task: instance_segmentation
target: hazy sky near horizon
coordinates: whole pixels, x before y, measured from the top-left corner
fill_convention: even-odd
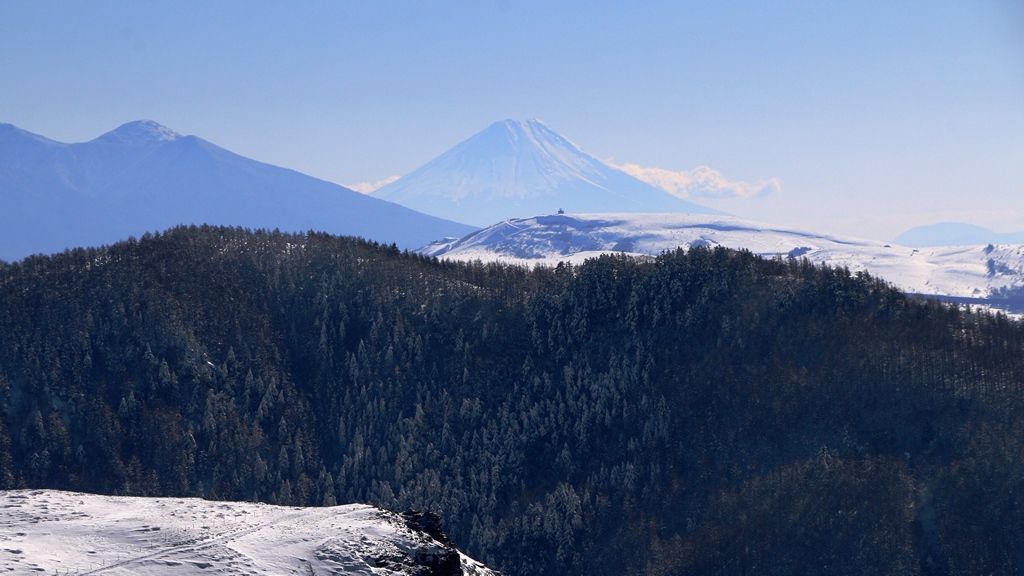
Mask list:
[[[752,219],[886,241],[912,226],[948,221],[968,222],[1004,232],[1024,230],[1024,4],[1018,0],[805,2],[536,2],[532,1],[412,2],[62,2],[5,0],[0,5],[0,120],[63,142],[87,141],[130,120],[153,119],[183,134],[194,134],[245,156],[344,184],[374,182],[409,172],[492,123],[507,118],[539,118],[592,154],[615,163],[683,172],[706,165],[739,184],[772,182],[771,193],[729,200],[694,200]]]

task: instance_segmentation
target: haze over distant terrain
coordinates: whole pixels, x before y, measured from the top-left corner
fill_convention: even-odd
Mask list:
[[[376,183],[412,172],[449,147],[501,118],[542,118],[598,158],[656,174],[689,194],[687,199],[731,214],[783,226],[888,241],[912,226],[964,221],[1003,232],[1024,231],[1024,5],[1019,0],[895,3],[878,0],[809,4],[805,2],[646,2],[641,5],[597,0],[586,6],[536,1],[413,3],[198,3],[184,11],[175,3],[74,3],[39,0],[0,3],[0,61],[4,74],[0,120],[64,142],[81,142],[133,118],[155,118],[184,134],[196,134],[244,156],[338,183]],[[690,194],[703,166],[724,175],[737,195],[712,197]]]
[[[492,125],[411,173],[372,192],[373,197],[395,202],[422,212],[485,227],[510,218],[552,214],[561,209],[572,212],[676,212],[716,214],[720,212],[675,197],[599,160],[538,120],[505,120]]]
[[[979,245],[996,244],[1024,244],[1024,232],[1010,233],[998,233],[987,228],[971,224],[952,222],[945,222],[937,224],[912,228],[894,239],[894,242],[907,246],[918,247]]]
[[[361,237],[413,249],[435,239],[468,233],[473,227],[415,212],[294,171],[247,159],[194,136],[184,136],[152,121],[130,122],[89,142],[73,144],[60,143],[7,124],[0,124],[0,192],[4,203],[0,215],[0,259],[15,260],[31,254],[54,252],[76,247],[105,244],[182,224],[218,224],[301,232],[314,230]]]

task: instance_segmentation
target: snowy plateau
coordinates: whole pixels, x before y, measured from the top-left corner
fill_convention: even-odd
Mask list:
[[[433,536],[445,537],[419,515],[393,513],[363,504],[318,508],[302,508],[184,498],[149,498],[104,496],[48,490],[0,491],[0,573],[26,574],[181,575],[345,575],[494,576],[499,575]]]
[[[967,303],[979,304],[1018,313],[1024,312],[1024,245],[1000,245],[915,248],[845,237],[833,236],[777,227],[733,217],[690,214],[560,214],[508,220],[461,238],[436,242],[421,249],[422,254],[455,260],[507,261],[522,264],[555,264],[560,261],[578,263],[601,254],[618,253],[651,256],[669,250],[699,246],[745,249],[765,257],[806,258],[812,263],[846,267],[852,272],[864,271],[890,282],[906,292]]]

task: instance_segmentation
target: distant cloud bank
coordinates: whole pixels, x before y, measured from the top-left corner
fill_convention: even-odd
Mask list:
[[[674,171],[657,168],[646,168],[635,164],[611,165],[641,180],[683,199],[701,198],[714,200],[738,198],[750,198],[778,192],[781,188],[781,182],[776,178],[756,182],[730,181],[719,172],[707,166],[700,166],[688,171]]]
[[[395,175],[374,183],[364,182],[352,185],[344,185],[346,187],[358,192],[365,194],[369,194],[381,187],[391,183],[399,179],[400,176]]]

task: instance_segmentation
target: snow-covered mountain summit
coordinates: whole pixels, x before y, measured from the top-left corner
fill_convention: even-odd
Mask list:
[[[365,505],[301,508],[239,502],[222,502],[188,498],[141,498],[104,496],[49,490],[19,490],[0,493],[0,572],[19,574],[173,575],[185,576],[258,574],[272,576],[311,574],[454,576],[499,576],[454,548],[429,516],[419,513],[398,514]]]
[[[495,123],[411,173],[373,192],[374,197],[395,202],[425,213],[482,226],[512,218],[555,212],[560,209],[573,212],[679,212],[716,214],[720,212],[679,199],[599,160],[538,120],[506,120]]]
[[[141,146],[160,143],[166,141],[173,141],[183,137],[169,128],[151,120],[140,120],[126,123],[115,129],[100,136],[92,141],[96,143],[106,143],[127,146]]]
[[[456,240],[451,239],[426,246],[419,251],[428,255],[459,260],[505,261],[530,264],[566,261],[577,263],[603,253],[625,253],[637,255],[657,255],[664,251],[697,246],[722,246],[734,249],[747,249],[762,256],[807,258],[813,263],[847,267],[853,272],[864,271],[891,282],[904,291],[952,300],[982,304],[1017,312],[1024,312],[1024,245],[992,245],[915,248],[866,240],[822,234],[764,224],[727,216],[672,214],[558,214],[503,222]]]

